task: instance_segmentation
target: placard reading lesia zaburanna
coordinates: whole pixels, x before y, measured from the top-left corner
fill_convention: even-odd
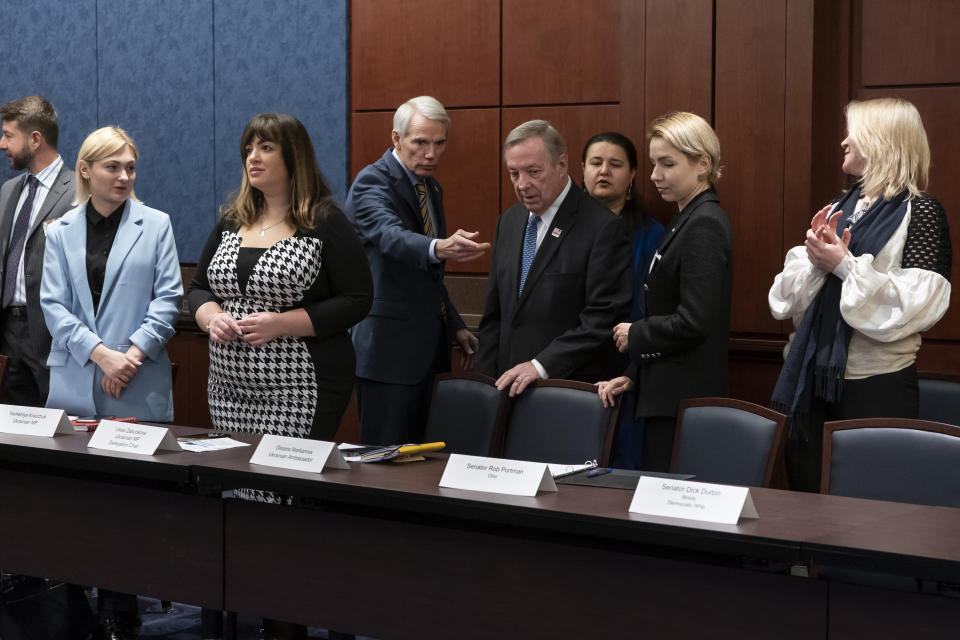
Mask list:
[[[182,449],[168,428],[133,423],[108,420],[101,420],[96,430],[88,443],[88,447],[93,448],[145,455],[154,455],[158,449],[178,451]]]

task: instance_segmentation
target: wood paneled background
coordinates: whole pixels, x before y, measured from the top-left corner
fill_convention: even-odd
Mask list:
[[[580,180],[580,153],[589,135],[614,128],[631,136],[644,158],[646,124],[671,109],[697,111],[714,125],[721,140],[723,173],[717,189],[734,231],[735,273],[731,345],[732,396],[766,404],[780,366],[782,346],[791,327],[770,317],[765,296],[788,248],[801,242],[813,212],[845,188],[839,144],[844,135],[843,108],[850,99],[896,94],[914,102],[924,118],[934,157],[929,189],[955,218],[960,204],[960,119],[960,68],[956,64],[960,46],[953,33],[960,22],[960,3],[931,0],[457,0],[352,0],[350,22],[350,177],[388,149],[392,110],[409,97],[430,93],[446,105],[453,120],[448,147],[437,176],[444,187],[448,229],[477,229],[489,240],[500,212],[516,200],[500,158],[503,136],[520,121],[539,116],[554,122],[567,141],[574,179]],[[960,311],[955,306],[924,341],[919,364],[923,371],[960,372]],[[464,265],[448,264],[448,287],[468,321],[480,318],[487,259]],[[641,162],[638,181],[649,209],[664,223],[672,214],[671,206],[660,202],[648,179],[649,162]],[[960,222],[952,232],[955,247],[960,247]],[[954,260],[954,282],[960,272],[960,260]],[[345,424],[340,436],[351,434],[353,427]]]

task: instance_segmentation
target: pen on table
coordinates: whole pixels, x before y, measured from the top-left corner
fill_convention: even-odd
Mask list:
[[[606,474],[612,472],[613,468],[601,468],[597,469],[593,469],[588,472],[586,476],[590,478]]]

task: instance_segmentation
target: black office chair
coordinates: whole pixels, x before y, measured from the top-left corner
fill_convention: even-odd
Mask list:
[[[603,407],[595,385],[567,380],[541,380],[533,383],[513,400],[506,426],[503,457],[510,459],[567,464],[580,464],[594,459],[602,466],[608,465],[614,429],[619,415],[619,402],[608,408]]]
[[[957,469],[960,458],[960,427],[928,421],[891,418],[868,418],[824,423],[821,493],[835,495],[921,504],[960,507],[960,474]],[[925,583],[913,577],[831,566],[820,566],[819,577],[829,580],[904,591],[939,591],[943,585]],[[948,585],[942,590],[946,593],[956,593],[957,585]]]
[[[919,388],[919,419],[955,425],[960,425],[960,377],[946,374],[937,374],[920,372],[918,376]]]
[[[424,440],[428,442],[442,441],[446,443],[445,452],[482,456],[496,455],[502,439],[502,429],[509,398],[505,392],[498,391],[492,378],[478,374],[463,373],[437,375]]]
[[[678,416],[671,470],[675,473],[694,474],[697,481],[769,488],[777,464],[782,455],[787,416],[768,408],[745,401],[727,398],[708,397],[691,399],[681,402]]]
[[[872,418],[824,423],[821,493],[929,505],[960,507],[960,473],[957,468],[960,457],[960,427],[952,425],[927,421],[891,418]]]

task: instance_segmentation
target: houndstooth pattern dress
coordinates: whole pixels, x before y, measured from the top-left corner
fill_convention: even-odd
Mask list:
[[[239,339],[225,344],[210,341],[210,366],[208,384],[209,406],[214,425],[219,428],[256,434],[279,433],[299,437],[308,437],[312,423],[317,399],[315,366],[304,340],[294,336],[281,336],[261,346],[253,346]],[[281,241],[265,251],[255,263],[242,292],[237,270],[241,239],[238,234],[224,230],[220,245],[207,270],[212,292],[223,300],[222,309],[237,320],[252,313],[265,311],[280,312],[298,304],[318,276],[322,265],[322,239],[296,236]]]

